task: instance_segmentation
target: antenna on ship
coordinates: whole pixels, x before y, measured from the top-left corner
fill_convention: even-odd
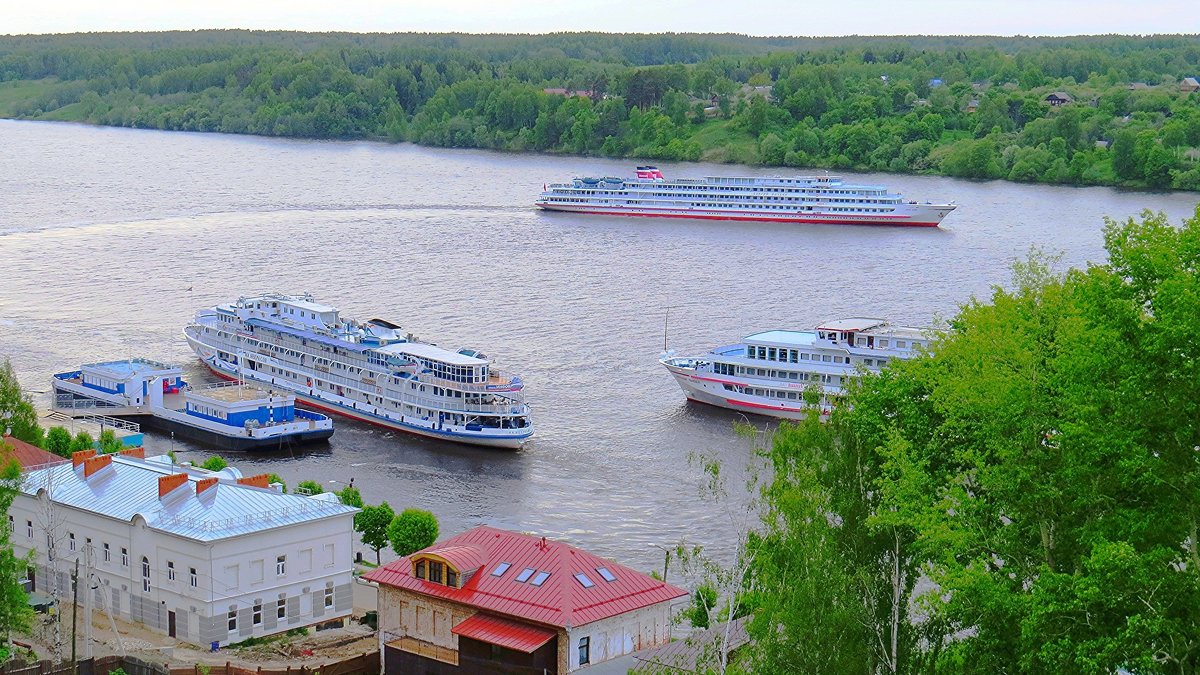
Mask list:
[[[667,306],[665,307],[663,337],[663,352],[668,351],[668,331],[669,313],[672,308],[677,308],[680,306]]]

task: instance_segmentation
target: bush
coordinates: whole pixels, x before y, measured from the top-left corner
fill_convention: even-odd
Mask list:
[[[297,486],[297,491],[306,492],[310,495],[315,495],[324,493],[325,491],[324,487],[319,482],[312,480],[306,480],[300,482]]]
[[[204,461],[199,467],[211,471],[219,471],[227,467],[228,463],[221,457],[217,455],[213,455]]]
[[[56,426],[49,429],[46,436],[46,449],[50,452],[56,455],[67,458],[71,456],[71,449],[73,440],[69,431],[63,427]]]
[[[387,529],[388,538],[392,545],[393,550],[400,556],[405,556],[432,545],[436,541],[439,531],[438,521],[435,516],[429,511],[410,508],[405,510],[394,518]]]

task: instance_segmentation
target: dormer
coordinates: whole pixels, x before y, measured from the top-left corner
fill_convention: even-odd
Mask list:
[[[430,550],[413,554],[410,559],[412,576],[431,584],[436,584],[452,588],[462,588],[483,565],[484,554],[482,550],[474,546],[453,546]]]

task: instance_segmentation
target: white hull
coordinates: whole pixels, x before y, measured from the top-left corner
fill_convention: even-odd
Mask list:
[[[535,205],[545,210],[600,215],[681,218],[707,220],[725,220],[792,223],[873,225],[924,227],[937,227],[943,218],[955,207],[936,205],[904,205],[910,207],[891,214],[850,214],[783,212],[729,209],[667,208],[649,208],[584,204],[564,204],[540,201]]]
[[[785,419],[797,420],[806,418],[813,409],[805,409],[803,402],[793,401],[782,402],[725,390],[722,382],[708,376],[697,373],[692,369],[673,365],[663,360],[664,364],[674,377],[688,399],[702,403],[750,414],[755,414]],[[821,409],[822,416],[829,415],[830,409]]]
[[[243,379],[271,387],[283,388],[296,396],[297,400],[317,409],[388,428],[437,439],[489,447],[516,449],[524,446],[532,434],[532,429],[490,429],[486,432],[475,432],[462,427],[440,424],[437,420],[397,414],[326,392],[320,392],[301,383],[277,376],[270,376],[223,361],[217,355],[218,347],[201,342],[185,329],[184,333],[189,345],[210,370],[227,379]]]

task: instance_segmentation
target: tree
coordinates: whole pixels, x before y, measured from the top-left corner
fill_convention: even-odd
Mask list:
[[[99,452],[108,454],[118,452],[124,449],[124,443],[118,438],[112,429],[102,429],[98,442]]]
[[[44,442],[43,433],[37,422],[37,414],[29,397],[22,390],[9,360],[5,358],[0,364],[0,435],[10,434],[15,438],[40,447]]]
[[[273,484],[277,483],[281,485],[281,491],[286,494],[287,492],[287,487],[286,483],[278,474],[274,473],[268,473],[268,484]]]
[[[381,561],[380,550],[389,545],[389,527],[396,515],[385,500],[378,506],[367,505],[362,507],[360,512],[354,515],[354,529],[361,534],[362,543],[375,551],[378,565]]]
[[[219,471],[227,467],[228,465],[227,461],[218,455],[213,455],[200,464],[199,467],[209,471]]]
[[[300,482],[297,486],[297,491],[306,493],[310,495],[324,494],[325,490],[321,483],[313,480],[306,480]]]
[[[85,431],[80,430],[72,439],[70,449],[71,453],[76,452],[95,449],[95,440]]]
[[[359,490],[352,485],[348,485],[340,491],[335,492],[342,504],[362,509],[364,504]]]
[[[54,454],[68,459],[71,455],[72,438],[69,431],[63,427],[59,426],[54,426],[49,429],[46,434],[46,450]]]
[[[439,531],[438,521],[431,512],[414,508],[410,508],[395,516],[387,528],[387,535],[393,549],[398,556],[405,556],[432,545],[436,541]]]
[[[17,632],[21,633],[28,632],[32,626],[34,614],[28,603],[28,597],[20,581],[25,578],[30,561],[16,556],[10,539],[12,531],[6,526],[0,528],[0,637],[5,647],[9,647],[12,633]],[[12,447],[0,440],[0,511],[8,512],[19,488],[21,477],[20,467],[12,456]]]

